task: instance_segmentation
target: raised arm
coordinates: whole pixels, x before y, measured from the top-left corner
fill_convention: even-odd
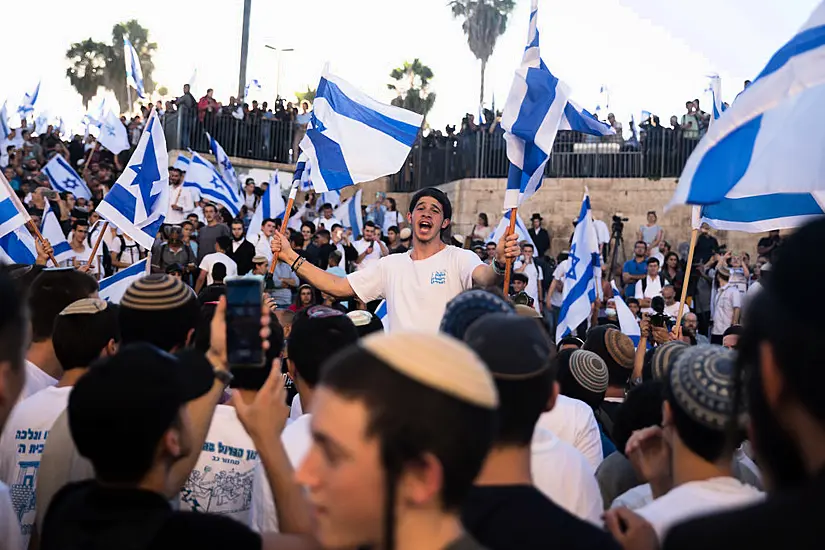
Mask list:
[[[499,264],[498,267],[503,268],[508,258],[513,260],[519,256],[521,252],[518,242],[518,234],[515,233],[509,236],[502,236],[497,244],[495,264]],[[484,287],[498,285],[503,277],[504,270],[490,265],[483,264],[476,267],[473,271],[473,280],[476,285]]]
[[[339,277],[318,268],[307,261],[300,261],[299,256],[291,247],[285,236],[280,233],[276,232],[271,242],[271,249],[274,257],[292,267],[294,272],[307,281],[314,287],[337,298],[344,298],[353,296],[354,292],[346,277]]]

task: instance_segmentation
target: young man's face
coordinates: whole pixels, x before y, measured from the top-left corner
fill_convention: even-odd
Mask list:
[[[441,204],[436,199],[426,196],[420,199],[416,205],[412,213],[408,215],[408,220],[412,227],[413,234],[416,240],[422,243],[428,243],[440,238],[441,230],[446,228],[449,224],[449,220],[445,220]]]
[[[169,173],[169,183],[173,185],[178,185],[180,182],[180,175],[178,171],[176,170],[170,170]]]
[[[666,303],[672,303],[675,299],[675,289],[671,286],[667,286],[662,289],[662,296]]]
[[[647,248],[645,244],[643,243],[637,243],[634,247],[634,253],[637,258],[641,258],[645,256]]]
[[[235,239],[238,240],[243,236],[244,231],[244,227],[242,223],[233,223],[232,226],[232,234]]]
[[[324,208],[322,212],[325,219],[329,219],[332,218],[332,214],[333,212],[331,208]]]
[[[488,260],[489,259],[491,259],[495,258],[496,249],[496,245],[494,243],[490,243],[486,245],[486,250]]]
[[[520,280],[517,280],[513,282],[513,285],[516,293],[524,291],[526,286],[524,282]]]
[[[73,235],[74,243],[82,243],[85,239],[88,233],[89,227],[90,226],[80,225],[75,228]]]
[[[647,268],[648,276],[652,278],[655,278],[658,274],[659,270],[659,266],[658,262],[648,262]]]
[[[270,237],[274,235],[275,229],[275,225],[273,222],[269,221],[262,225],[262,227],[263,233],[268,237]]]
[[[533,257],[534,251],[532,246],[524,246],[522,249],[522,253],[524,256],[525,260],[529,259]]]
[[[363,237],[365,241],[370,242],[375,240],[375,228],[371,226],[365,226],[364,228]]]
[[[214,207],[212,206],[208,206],[203,208],[204,216],[207,221],[207,222],[211,222],[215,220],[216,216],[216,211]]]
[[[308,489],[308,498],[317,522],[317,535],[321,545],[327,548],[351,548],[376,545],[381,541],[384,510],[384,469],[381,464],[379,440],[366,434],[368,411],[362,402],[344,399],[329,389],[320,386],[314,399],[311,426],[313,443],[303,462],[296,471],[296,480]]]

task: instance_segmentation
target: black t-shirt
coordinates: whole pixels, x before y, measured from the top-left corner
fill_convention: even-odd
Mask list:
[[[40,550],[106,550],[116,548],[126,550],[179,550],[183,548],[196,548],[202,550],[231,548],[235,550],[260,550],[262,546],[261,537],[244,525],[228,517],[205,513],[175,512],[160,494],[139,489],[106,488],[91,480],[67,485],[55,495],[45,517]]]
[[[719,245],[716,238],[707,234],[700,234],[698,237],[694,253],[694,263],[706,263],[713,255],[719,251]]]
[[[620,548],[609,534],[579,519],[554,503],[533,486],[525,485],[475,486],[465,500],[461,516],[465,528],[481,545],[492,550],[544,550],[551,548],[570,550],[611,550]]]

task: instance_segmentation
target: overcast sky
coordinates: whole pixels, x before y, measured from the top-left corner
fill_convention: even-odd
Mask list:
[[[664,118],[684,112],[684,101],[699,96],[707,107],[707,74],[718,73],[722,78],[722,96],[730,102],[741,89],[743,80],[756,76],[774,51],[789,39],[810,15],[819,0],[539,0],[539,22],[542,57],[553,72],[571,86],[574,100],[591,110],[606,99],[599,96],[600,85],[610,88],[610,108],[623,122],[646,109]],[[435,72],[431,87],[438,97],[428,120],[436,127],[459,122],[464,112],[477,112],[480,66],[467,47],[460,23],[452,18],[446,0],[310,0],[303,3],[253,0],[247,76],[262,81],[263,89],[249,98],[272,101],[276,95],[277,55],[263,45],[296,49],[281,56],[280,91],[286,97],[316,84],[324,62],[330,62],[331,71],[385,102],[393,98],[386,86],[391,69],[417,56]],[[55,0],[39,0],[36,12],[25,2],[5,2],[4,10],[4,35],[6,57],[0,82],[0,101],[8,99],[10,113],[16,109],[24,92],[42,78],[41,96],[36,108],[65,118],[72,128],[83,112],[80,99],[65,77],[68,44],[87,38],[110,41],[112,24],[136,17],[149,31],[157,45],[154,80],[176,94],[197,68],[193,92],[197,99],[211,86],[220,102],[237,93],[243,0],[222,0],[218,3],[104,0],[88,0],[80,4]],[[502,108],[526,40],[530,0],[517,0],[517,8],[488,65],[486,104]]]

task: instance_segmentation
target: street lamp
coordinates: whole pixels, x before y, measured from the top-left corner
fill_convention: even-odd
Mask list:
[[[276,102],[280,95],[280,87],[281,65],[281,53],[287,53],[296,51],[294,48],[279,48],[266,44],[265,43],[265,48],[270,49],[276,52],[277,56],[277,64],[276,87]]]

